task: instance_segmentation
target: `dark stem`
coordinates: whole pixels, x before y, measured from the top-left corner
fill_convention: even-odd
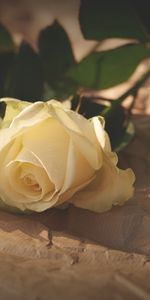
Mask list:
[[[135,97],[138,91],[138,90],[143,84],[150,76],[150,70],[147,70],[149,71],[145,73],[141,78],[141,79],[138,80],[133,87],[132,87],[122,95],[118,98],[115,100],[110,103],[112,103],[111,107],[106,108],[102,111],[102,115],[104,116],[112,110],[112,108],[114,108],[122,103],[128,96],[133,95],[131,96]]]
[[[88,95],[86,96],[82,96],[86,98],[87,98],[92,101],[93,99],[96,100],[101,100],[105,101],[110,102],[114,101],[114,99],[111,99],[106,97],[100,96],[102,95],[96,96],[91,96],[93,95],[89,96]]]
[[[137,81],[137,83],[126,92],[117,99],[118,102],[121,103],[129,96],[131,95],[134,96],[136,95],[138,90],[148,78],[150,75],[150,69],[148,72],[143,75],[141,79]]]

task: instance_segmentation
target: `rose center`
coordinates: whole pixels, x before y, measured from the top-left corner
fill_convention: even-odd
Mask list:
[[[55,188],[54,184],[51,182],[45,170],[41,167],[28,162],[12,161],[6,167],[5,171],[9,181],[11,187],[18,193],[23,195],[24,199],[26,198],[26,201],[38,201],[42,199],[43,197],[49,193],[53,193],[53,192]]]
[[[23,178],[23,181],[25,185],[32,187],[35,191],[41,191],[41,188],[39,184],[35,178],[33,174],[29,173],[30,174],[26,174]]]

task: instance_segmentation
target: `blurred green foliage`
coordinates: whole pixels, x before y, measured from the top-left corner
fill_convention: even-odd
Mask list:
[[[94,49],[78,63],[75,59],[69,38],[63,27],[56,21],[51,25],[42,30],[39,34],[36,52],[27,42],[23,42],[17,50],[11,36],[4,26],[0,24],[0,96],[4,98],[8,96],[30,101],[47,100],[50,98],[58,98],[62,100],[66,99],[68,96],[72,96],[72,108],[76,110],[75,100],[77,96],[81,99],[79,91],[82,89],[82,96],[85,90],[98,90],[110,88],[128,80],[142,60],[150,56],[150,48],[148,45],[150,41],[149,35],[150,31],[150,11],[146,0],[133,2],[128,0],[116,0],[112,1],[106,0],[101,1],[93,0],[81,0],[79,15],[80,28],[85,39],[94,40],[100,42],[110,38],[130,39],[126,45],[105,51]],[[114,148],[121,143],[128,127],[127,115],[119,102],[116,107],[112,102],[108,115],[105,115],[106,123],[106,129],[110,134],[112,142]],[[92,99],[85,101],[84,96],[79,112],[89,118],[94,115],[102,114],[106,104],[97,103]]]

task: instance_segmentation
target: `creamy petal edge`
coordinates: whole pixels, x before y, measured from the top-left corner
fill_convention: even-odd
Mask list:
[[[133,196],[134,189],[133,185],[135,180],[135,175],[131,169],[123,170],[116,167],[107,157],[102,168],[98,171],[94,180],[85,188],[79,192],[78,192],[71,198],[69,202],[74,204],[74,206],[90,210],[94,212],[98,212],[98,213],[106,211],[112,208],[112,206],[118,205],[122,205]]]

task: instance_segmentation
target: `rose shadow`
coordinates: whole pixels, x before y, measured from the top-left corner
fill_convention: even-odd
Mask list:
[[[49,209],[48,211],[41,213],[34,213],[30,215],[20,215],[3,212],[0,212],[0,231],[13,234],[17,231],[33,238],[38,241],[42,239],[41,234],[44,230],[49,234],[45,241],[50,247],[53,242],[53,233],[57,232],[58,236],[69,235],[73,236],[73,238],[81,240],[82,242],[87,240],[103,246],[128,252],[134,252],[146,255],[150,255],[149,239],[150,225],[150,207],[147,209],[148,200],[147,193],[142,192],[135,196],[135,198],[122,207],[115,207],[110,211],[100,214],[73,207],[72,204],[67,210],[53,209]]]

